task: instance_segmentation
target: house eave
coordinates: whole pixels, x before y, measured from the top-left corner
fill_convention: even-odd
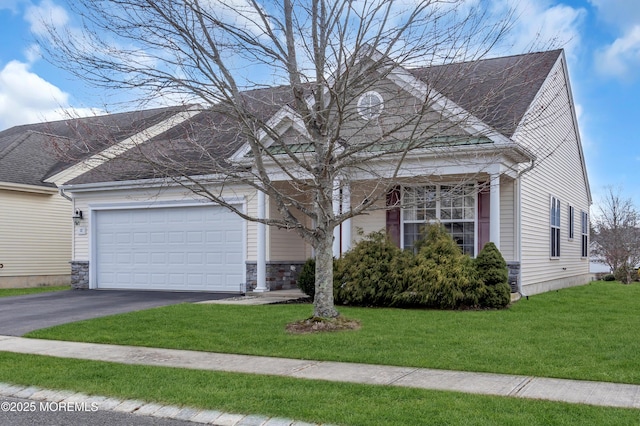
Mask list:
[[[228,177],[222,174],[212,174],[208,175],[200,175],[188,177],[175,177],[157,178],[115,181],[96,182],[90,183],[68,184],[59,186],[64,192],[75,193],[137,189],[143,188],[146,189],[156,189],[166,187],[174,187],[178,186],[187,187],[199,184],[212,185],[229,181]]]
[[[54,187],[47,187],[35,185],[14,183],[10,182],[0,182],[0,190],[5,190],[22,192],[44,194],[53,195],[58,193],[58,189]]]

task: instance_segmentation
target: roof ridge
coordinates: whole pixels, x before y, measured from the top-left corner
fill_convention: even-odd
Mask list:
[[[198,105],[199,104],[187,104],[157,107],[146,109],[134,109],[126,111],[114,112],[110,113],[106,112],[99,114],[75,117],[64,118],[60,119],[47,121],[48,120],[32,123],[21,124],[0,130],[0,133],[12,129],[28,128],[24,131],[38,131],[33,129],[29,129],[29,127],[45,124],[51,125],[64,123],[77,122],[85,120],[96,119],[111,117],[115,117],[121,115],[123,116],[129,114],[157,112],[161,112],[173,110],[179,110],[177,111],[188,109]]]
[[[406,67],[406,69],[410,70],[416,70],[448,66],[453,65],[458,65],[471,64],[496,60],[502,60],[520,57],[532,56],[536,55],[552,53],[561,53],[564,49],[560,48],[558,49],[544,50],[524,53],[514,54],[503,56],[488,57],[477,59],[458,62],[452,62],[440,64],[429,65],[413,67]]]

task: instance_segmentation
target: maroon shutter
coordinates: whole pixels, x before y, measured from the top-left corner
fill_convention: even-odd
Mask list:
[[[486,243],[490,241],[490,188],[481,184],[479,185],[484,188],[478,193],[478,242],[476,254],[483,248]]]
[[[400,203],[400,186],[396,186],[387,193],[386,205],[389,207],[386,212],[386,230],[391,240],[396,246],[400,247],[400,216],[401,212]]]

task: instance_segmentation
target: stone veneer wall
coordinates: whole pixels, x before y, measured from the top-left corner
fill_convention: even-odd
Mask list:
[[[279,262],[281,261],[268,261],[266,264],[266,285],[269,290],[275,290],[292,289],[297,288],[297,280],[302,267],[305,262],[301,261]],[[257,285],[257,262],[248,261],[246,264],[246,291],[253,291]]]
[[[71,285],[72,289],[89,289],[89,261],[71,261]]]
[[[267,262],[266,269],[266,274],[267,288],[270,290],[292,289],[297,288],[297,280],[304,261],[297,262]],[[73,289],[89,289],[89,261],[71,261],[71,285]],[[246,262],[246,268],[247,282],[246,291],[252,291],[257,285],[257,267],[256,262]]]
[[[520,279],[520,269],[521,267],[520,262],[507,262],[508,274],[508,281],[511,288],[511,293],[516,293],[520,291],[519,285]]]

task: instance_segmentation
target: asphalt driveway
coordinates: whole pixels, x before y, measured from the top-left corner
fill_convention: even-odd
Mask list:
[[[68,290],[55,292],[11,297],[0,297],[0,335],[21,336],[30,331],[70,322],[127,312],[181,303],[220,299],[238,296],[238,294],[224,293],[176,292],[111,290]]]

